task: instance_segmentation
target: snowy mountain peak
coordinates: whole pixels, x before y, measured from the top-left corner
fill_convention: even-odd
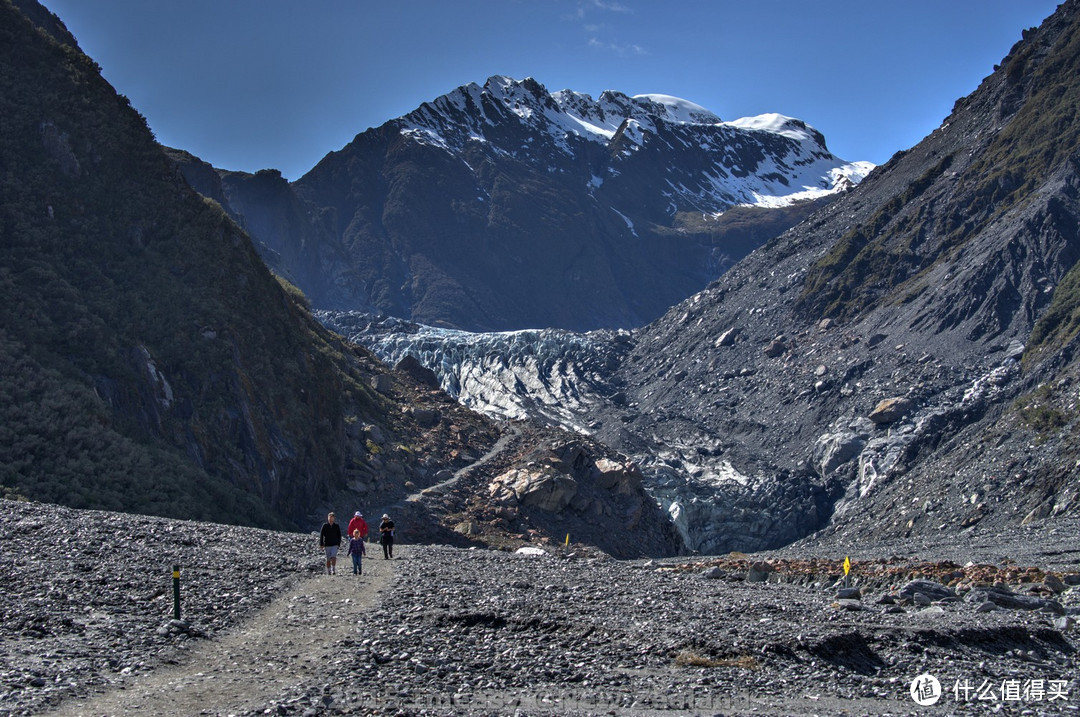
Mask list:
[[[638,102],[647,103],[651,108],[656,107],[662,108],[665,121],[687,124],[706,124],[711,125],[720,123],[721,119],[712,112],[701,106],[683,99],[663,94],[636,94],[632,99]]]
[[[594,99],[591,95],[567,89],[552,93],[533,77],[520,80],[494,74],[481,85],[469,83],[392,122],[404,136],[458,155],[470,147],[482,146],[489,152],[523,161],[547,172],[577,172],[583,155],[597,156],[587,162],[592,168],[580,181],[590,194],[621,173],[636,154],[661,152],[670,168],[661,179],[668,215],[687,210],[715,215],[735,205],[784,206],[842,191],[858,183],[874,166],[864,162],[848,163],[829,153],[823,135],[804,121],[774,113],[723,122],[714,112],[687,100],[664,94],[628,95],[608,89]]]
[[[603,92],[597,101],[585,93],[568,90],[549,93],[543,85],[531,77],[519,81],[499,74],[488,78],[482,86],[471,83],[427,103],[400,120],[404,129],[430,142],[449,147],[459,144],[451,136],[454,132],[472,139],[488,139],[486,127],[513,116],[521,125],[550,135],[569,152],[569,147],[559,140],[569,135],[607,144],[625,123],[632,122],[645,131],[655,132],[656,123],[718,125],[721,119],[705,108],[683,99],[661,94],[646,94],[633,97],[611,90]],[[469,112],[469,108],[479,108],[480,114]],[[641,138],[641,132],[630,135]]]
[[[776,113],[767,113],[755,116],[741,118],[724,124],[730,127],[742,130],[758,131],[776,134],[801,142],[809,141],[819,144],[823,149],[825,145],[825,140],[823,135],[816,129],[801,120]]]

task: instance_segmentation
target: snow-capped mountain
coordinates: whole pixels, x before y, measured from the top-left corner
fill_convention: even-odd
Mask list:
[[[225,196],[224,206],[265,246],[267,261],[303,289],[315,308],[371,311],[438,326],[475,330],[628,328],[646,323],[721,275],[732,263],[863,178],[872,165],[842,160],[830,154],[820,133],[802,121],[773,114],[727,122],[697,104],[665,95],[630,96],[609,90],[597,98],[568,90],[549,92],[534,79],[516,80],[496,75],[482,84],[467,84],[379,127],[364,132],[291,185],[278,176],[218,172],[222,186],[201,189]],[[180,163],[196,182],[193,161]]]
[[[540,166],[552,160],[551,152],[559,152],[572,158],[580,152],[580,140],[615,150],[603,174],[584,177],[588,191],[620,173],[619,164],[653,142],[662,142],[670,152],[699,154],[691,164],[671,163],[662,179],[670,213],[692,210],[719,213],[735,205],[777,207],[834,193],[858,183],[874,166],[867,162],[845,162],[828,152],[822,134],[802,121],[775,113],[725,122],[712,112],[689,101],[666,95],[648,94],[631,97],[607,90],[596,101],[588,94],[564,90],[550,94],[531,77],[521,82],[495,75],[482,86],[471,83],[424,105],[395,123],[404,135],[452,152],[463,152],[471,142],[488,143],[494,151]],[[504,141],[506,128],[517,123],[529,134],[529,141],[521,145]]]

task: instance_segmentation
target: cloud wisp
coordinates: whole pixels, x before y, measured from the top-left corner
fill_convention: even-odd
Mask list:
[[[595,37],[590,37],[588,41],[588,47],[604,51],[611,52],[621,57],[636,56],[644,56],[649,54],[648,50],[643,46],[633,43],[621,43],[613,41],[605,41]]]

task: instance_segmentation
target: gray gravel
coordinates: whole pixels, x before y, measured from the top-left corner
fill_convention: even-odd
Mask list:
[[[272,707],[287,715],[302,705],[321,705],[347,713],[464,714],[556,713],[561,714],[652,713],[737,714],[921,714],[908,693],[913,677],[933,672],[950,691],[958,679],[980,687],[985,679],[1001,688],[1002,680],[1070,680],[1068,707],[1080,706],[1076,630],[1056,630],[1057,612],[1002,610],[978,613],[978,604],[954,598],[926,603],[878,604],[888,590],[853,600],[836,600],[836,588],[820,583],[747,582],[742,574],[706,568],[684,561],[626,563],[606,559],[535,557],[430,546],[413,548],[398,567],[397,586],[384,608],[358,627],[356,637],[340,645],[347,658],[325,683],[287,693]],[[950,712],[984,713],[988,701],[962,703],[949,694],[944,697]],[[1064,703],[1029,700],[1023,706],[1037,713],[1058,714]],[[1062,611],[1079,612],[1080,597],[1075,589],[1065,594]]]
[[[0,500],[0,715],[37,714],[48,706],[181,658],[190,643],[217,635],[253,615],[278,593],[320,566],[314,536],[95,511],[82,511],[51,505]],[[181,566],[181,621],[173,623],[172,565]]]
[[[1008,592],[1043,609],[986,609],[988,588],[904,589],[917,568],[864,584],[863,594],[840,598],[831,569],[774,557],[761,582],[751,582],[736,558],[619,562],[603,556],[525,556],[496,551],[407,545],[399,547],[388,588],[344,637],[337,632],[319,676],[288,682],[256,709],[236,710],[233,704],[207,704],[204,714],[345,714],[981,714],[985,713],[1076,714],[1080,704],[1078,642],[1080,589],[1066,586],[1058,594],[1017,583]],[[272,595],[311,587],[314,594],[344,577],[321,576],[310,536],[3,502],[1,715],[38,714],[54,704],[123,684],[131,674],[185,659],[195,645],[251,620]],[[173,560],[183,563],[189,601],[183,628],[172,630],[168,570]],[[908,693],[913,679],[929,671],[946,691],[934,708],[918,707]],[[230,659],[265,663],[266,680],[275,679],[273,655],[233,655]],[[1019,700],[1004,700],[1002,687],[1028,690]],[[979,689],[994,689],[994,700],[976,700]],[[1076,574],[1060,569],[1053,577],[1074,582]],[[970,700],[956,698],[965,686],[971,687]]]

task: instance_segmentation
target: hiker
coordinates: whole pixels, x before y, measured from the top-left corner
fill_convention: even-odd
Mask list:
[[[362,557],[366,552],[364,544],[364,540],[359,528],[353,530],[349,542],[348,555],[352,556],[353,570],[353,575],[362,575]]]
[[[327,522],[323,526],[320,533],[319,546],[325,549],[327,574],[331,575],[336,574],[336,558],[342,537],[340,526],[335,523],[335,514],[331,511],[327,517]]]
[[[383,548],[384,555],[384,559],[393,559],[394,529],[394,523],[387,514],[383,514],[379,528],[380,536],[380,542]]]
[[[369,528],[360,511],[356,511],[353,518],[349,522],[347,530],[347,535],[352,536],[356,530],[360,530],[360,536],[362,539],[366,539],[369,532]]]

